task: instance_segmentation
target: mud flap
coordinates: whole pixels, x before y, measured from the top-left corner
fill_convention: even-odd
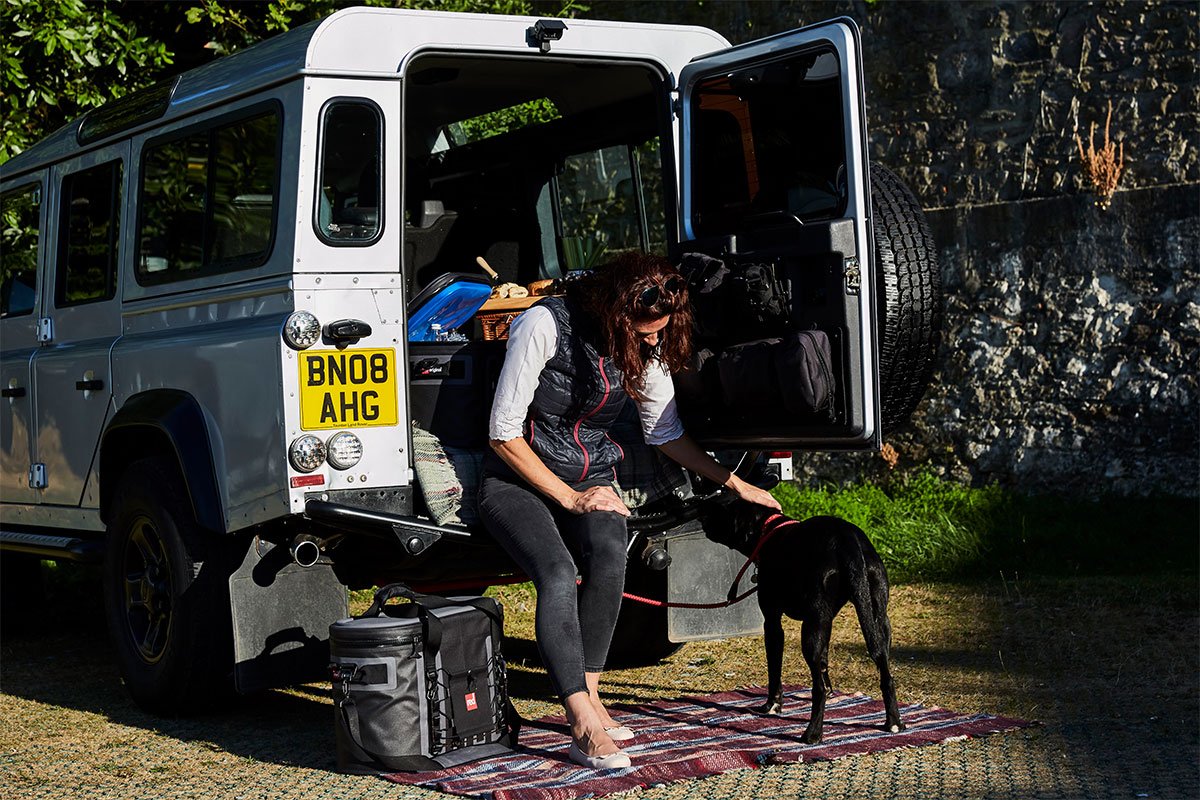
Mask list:
[[[725,601],[729,587],[746,560],[745,556],[732,549],[707,539],[701,530],[666,539],[667,552],[671,557],[667,579],[668,603],[715,603]],[[668,608],[667,634],[670,641],[678,642],[762,635],[763,621],[755,595],[725,608],[707,609]],[[751,588],[752,567],[742,579],[741,593]]]
[[[327,678],[329,658],[329,625],[348,616],[348,592],[328,565],[319,564],[306,568],[294,564],[287,545],[276,545],[255,537],[241,565],[229,579],[235,663],[234,674],[236,689],[241,693]]]

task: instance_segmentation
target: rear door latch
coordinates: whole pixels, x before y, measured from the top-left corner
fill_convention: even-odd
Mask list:
[[[855,257],[844,259],[843,268],[846,295],[859,295],[861,287],[861,272],[859,259]]]

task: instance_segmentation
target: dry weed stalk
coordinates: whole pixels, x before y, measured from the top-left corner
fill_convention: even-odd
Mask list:
[[[888,466],[889,470],[894,469],[897,465],[900,457],[898,451],[889,442],[882,445],[880,453],[881,457]]]
[[[1081,161],[1087,173],[1088,178],[1097,197],[1096,205],[1105,210],[1109,207],[1124,168],[1124,158],[1123,141],[1117,146],[1110,140],[1110,126],[1113,109],[1111,99],[1108,104],[1108,110],[1104,132],[1104,144],[1097,153],[1094,144],[1096,122],[1091,123],[1088,148],[1085,152],[1080,135],[1075,135]]]

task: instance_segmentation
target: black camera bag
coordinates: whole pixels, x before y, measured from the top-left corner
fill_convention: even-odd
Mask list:
[[[789,304],[787,293],[776,277],[775,268],[770,264],[727,262],[699,253],[688,253],[683,256],[680,269],[687,280],[690,298],[695,312],[696,335],[700,342],[723,345],[730,341],[782,336],[788,330]]]
[[[510,751],[516,744],[520,721],[508,698],[505,660],[501,651],[503,609],[494,599],[483,597],[442,597],[420,594],[398,582],[377,590],[373,604],[362,616],[341,620],[330,625],[331,670],[334,700],[337,766],[340,772],[358,774],[437,770]],[[389,599],[407,597],[409,604],[387,605]]]

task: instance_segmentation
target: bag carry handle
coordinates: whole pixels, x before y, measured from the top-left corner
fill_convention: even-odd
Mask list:
[[[435,609],[468,606],[481,611],[503,628],[503,615],[497,603],[489,598],[451,600],[444,597],[417,592],[402,582],[396,582],[380,588],[376,591],[372,605],[359,618],[378,616],[382,615],[384,605],[391,600],[401,597],[405,598],[424,609]]]

